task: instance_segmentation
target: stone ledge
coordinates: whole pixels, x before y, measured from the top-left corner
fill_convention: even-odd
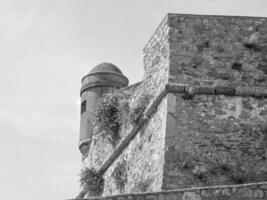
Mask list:
[[[192,95],[202,94],[213,95],[218,95],[239,96],[246,96],[263,97],[267,97],[267,87],[242,87],[222,86],[215,86],[211,87],[203,86],[192,86],[185,84],[166,84],[165,88],[167,92],[172,93],[186,93]]]
[[[210,186],[190,188],[186,188],[173,190],[160,191],[152,192],[132,193],[115,195],[103,197],[96,197],[88,198],[88,200],[111,200],[117,199],[121,200],[138,199],[142,199],[167,200],[171,199],[174,200],[183,200],[190,196],[192,200],[204,200],[213,198],[220,197],[220,199],[225,200],[229,199],[229,196],[236,197],[241,200],[241,199],[248,200],[246,199],[254,200],[263,199],[267,199],[267,182],[260,182],[258,183],[252,183],[236,185],[228,185]],[[86,200],[84,199],[77,199],[80,200]]]

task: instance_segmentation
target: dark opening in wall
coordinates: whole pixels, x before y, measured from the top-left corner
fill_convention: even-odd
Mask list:
[[[242,69],[242,64],[240,63],[233,63],[232,65],[232,69],[235,70],[236,70],[240,72]]]
[[[199,51],[203,51],[205,49],[209,48],[210,44],[208,40],[205,40],[204,42],[198,45],[197,46],[197,47]]]
[[[209,46],[209,41],[207,39],[204,43],[204,47],[207,48],[209,48],[210,44]]]
[[[261,63],[256,67],[260,70],[263,71],[264,74],[267,74],[267,64],[261,64]]]
[[[257,44],[251,43],[244,43],[244,46],[248,49],[250,49],[256,52],[260,51],[261,50],[259,46]]]
[[[86,110],[86,100],[84,100],[81,104],[81,114],[85,112]]]

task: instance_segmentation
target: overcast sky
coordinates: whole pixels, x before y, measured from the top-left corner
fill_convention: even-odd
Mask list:
[[[118,66],[129,79],[133,83],[141,80],[143,75],[142,60],[142,49],[166,13],[170,12],[175,13],[209,14],[232,15],[267,16],[267,0],[130,0],[0,0],[0,131],[0,198],[6,200],[57,200],[75,197],[78,191],[78,176],[80,168],[80,154],[77,147],[79,128],[79,98],[80,80],[93,66],[104,61],[113,63]]]

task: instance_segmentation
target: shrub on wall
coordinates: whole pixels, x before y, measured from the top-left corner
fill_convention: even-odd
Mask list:
[[[135,103],[131,108],[129,115],[130,123],[133,124],[137,124],[138,122],[141,118],[142,117],[147,106],[151,97],[150,95],[145,94],[141,94],[139,98],[137,99]]]
[[[245,158],[247,159],[237,160],[233,167],[231,171],[231,177],[233,182],[237,184],[241,184],[245,183],[256,182],[267,181],[267,171],[263,171],[261,168],[260,170],[256,164],[256,163],[250,161],[249,158]]]
[[[207,180],[208,172],[206,167],[201,165],[197,165],[193,168],[192,172],[196,178],[197,178],[203,182],[207,182]]]
[[[111,143],[115,145],[118,140],[119,140],[120,136],[119,131],[122,124],[125,119],[125,117],[129,111],[128,101],[127,100],[128,94],[124,92],[120,91],[114,91],[104,95],[98,102],[98,106],[95,113],[95,124],[97,127],[99,132],[102,132],[108,138]]]
[[[193,173],[197,178],[203,182],[207,181],[209,184],[213,184],[222,180],[226,181],[227,179],[230,184],[241,184],[255,182],[267,181],[267,169],[264,169],[258,165],[257,164],[261,161],[252,160],[251,157],[245,156],[244,156],[240,158],[236,158],[235,160],[216,160],[216,159],[212,162],[210,162],[208,167],[204,171],[202,170],[197,170],[193,171]]]
[[[112,178],[113,177],[117,188],[121,193],[125,191],[125,185],[127,181],[127,164],[125,160],[122,160],[124,161],[118,163],[114,170],[112,174]]]
[[[80,177],[80,182],[82,189],[83,195],[88,194],[91,196],[101,196],[101,195],[103,191],[104,184],[104,180],[102,176],[97,173],[95,169],[93,169],[85,168],[81,170]],[[81,198],[83,198],[82,196]]]
[[[114,90],[109,93],[105,94],[102,98],[99,99],[98,106],[95,113],[95,124],[98,129],[98,131],[108,138],[108,139],[115,147],[121,137],[120,133],[123,126],[127,126],[137,124],[141,117],[142,117],[145,110],[150,100],[150,96],[148,95],[141,94],[139,98],[130,106],[129,103],[129,96],[130,94],[124,91],[118,90]]]

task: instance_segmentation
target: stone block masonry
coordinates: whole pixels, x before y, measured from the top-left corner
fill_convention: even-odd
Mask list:
[[[168,94],[166,142],[164,177],[162,189],[170,189],[210,185],[231,184],[267,180],[267,134],[266,130],[267,118],[266,112],[267,108],[266,92],[267,84],[267,58],[267,18],[242,17],[204,16],[168,14],[170,62],[168,83],[181,86],[175,90],[180,92],[183,85],[185,94]]]
[[[130,103],[135,103],[138,98],[144,94],[152,96],[140,124],[124,128],[125,136],[115,148],[108,144],[106,140],[95,137],[88,156],[84,161],[84,166],[93,166],[105,178],[103,199],[174,200],[204,200],[217,199],[242,200],[249,199],[254,200],[267,199],[267,177],[267,48],[267,19],[254,17],[207,16],[172,14],[167,14],[147,44],[144,49],[144,77],[141,83],[123,89],[131,92]],[[152,192],[138,194],[134,192]]]
[[[166,99],[162,99],[162,100],[158,106],[158,111],[153,115],[151,117],[145,125],[137,132],[135,137],[125,149],[117,158],[115,162],[111,164],[111,165],[104,174],[105,182],[104,190],[103,195],[106,196],[116,194],[138,192],[153,191],[157,191],[161,190],[162,182],[163,178],[164,154],[165,137],[166,111]],[[123,163],[126,167],[120,170]],[[116,176],[116,173],[120,173],[121,176]]]
[[[267,86],[267,18],[245,17],[209,16],[170,14],[168,16],[169,36],[168,34],[170,55],[169,78],[169,83],[180,83],[199,86]]]
[[[162,91],[168,81],[169,65],[170,60],[169,41],[169,35],[168,16],[166,16],[158,27],[153,35],[148,42],[143,50],[144,77],[141,86],[144,93],[153,95],[154,96]]]
[[[163,189],[171,189],[209,185],[232,184],[267,180],[267,139],[266,125],[267,113],[267,99],[259,99],[251,97],[245,97],[218,95],[196,95],[189,98],[184,94],[176,94],[172,93],[167,96],[168,102],[167,125],[165,147],[167,150],[165,153],[165,165],[164,172]]]
[[[114,195],[106,197],[92,198],[94,197],[88,198],[91,200],[218,200],[216,199],[223,200],[267,200],[267,182],[262,183],[250,184],[237,185],[217,186],[194,188],[190,188],[175,190],[155,192],[145,193],[133,193],[121,195]]]

